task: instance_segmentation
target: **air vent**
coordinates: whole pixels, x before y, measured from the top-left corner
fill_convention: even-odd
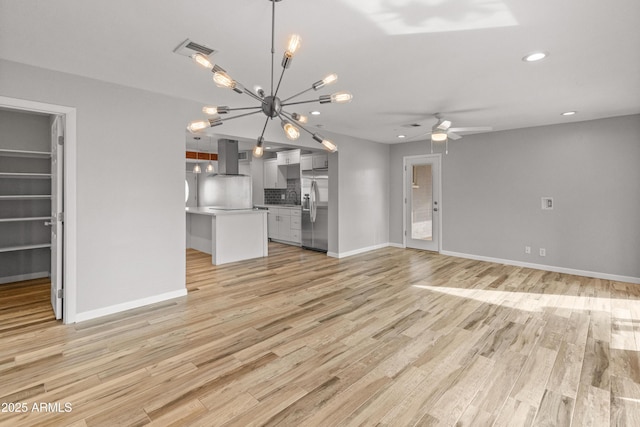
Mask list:
[[[187,39],[174,49],[174,53],[184,56],[190,57],[196,53],[200,53],[204,55],[209,56],[217,52],[216,51],[202,44],[194,42],[189,39]]]

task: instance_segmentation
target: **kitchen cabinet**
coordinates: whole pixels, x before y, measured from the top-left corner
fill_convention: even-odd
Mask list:
[[[320,153],[318,154],[306,154],[301,156],[300,163],[301,167],[299,168],[304,171],[308,170],[317,169],[324,169],[328,168],[328,155]]]
[[[295,164],[299,164],[301,156],[300,153],[300,149],[290,150],[277,152],[277,161],[278,165],[283,166]]]
[[[312,164],[314,169],[324,169],[328,168],[328,155],[326,154],[313,154],[312,157]]]
[[[273,240],[280,241],[284,243],[297,244],[297,245],[301,244],[301,207],[268,207],[268,237]]]
[[[268,159],[264,161],[264,189],[287,189],[287,183],[285,173],[286,171],[278,167],[277,159]]]

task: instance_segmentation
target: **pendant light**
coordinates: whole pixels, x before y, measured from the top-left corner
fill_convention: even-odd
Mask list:
[[[199,145],[198,143],[200,139],[200,137],[196,137],[194,138],[196,141],[196,162],[193,168],[193,173],[195,174],[199,174],[202,172],[199,163],[198,155],[199,151]]]
[[[211,160],[211,136],[209,136],[209,161],[206,168],[206,172],[209,173],[213,173],[214,171],[214,167]]]

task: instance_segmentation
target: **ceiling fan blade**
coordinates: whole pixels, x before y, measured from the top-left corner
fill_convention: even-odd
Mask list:
[[[453,140],[457,140],[461,138],[462,138],[462,136],[455,133],[451,131],[450,130],[447,134],[448,138]]]
[[[403,142],[406,142],[415,140],[432,134],[432,131],[427,131],[429,132],[419,134],[411,137],[405,138]]]
[[[434,126],[434,130],[436,129],[440,130],[445,131],[449,129],[452,123],[448,120],[439,119],[438,123]]]
[[[478,127],[464,127],[450,128],[449,131],[456,132],[474,132],[489,131],[493,130],[493,128],[489,126],[482,126]]]

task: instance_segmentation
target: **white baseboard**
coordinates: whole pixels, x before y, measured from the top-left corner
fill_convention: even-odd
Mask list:
[[[440,254],[468,259],[491,262],[496,263],[521,267],[536,269],[546,271],[569,274],[615,281],[632,283],[636,284],[640,284],[640,278],[636,277],[618,275],[561,267],[539,264],[482,256],[470,254],[447,251],[441,251]]]
[[[80,322],[89,320],[109,315],[140,307],[147,305],[164,301],[188,295],[186,289],[181,290],[175,291],[127,302],[85,312],[77,313],[75,317],[75,322]]]
[[[346,252],[337,253],[327,253],[327,255],[337,258],[343,258],[363,253],[378,249],[384,248],[389,246],[389,242],[381,244],[358,249]]]
[[[395,243],[389,243],[389,246],[392,247],[404,249],[407,247],[403,244]]]
[[[38,272],[26,274],[12,276],[0,277],[0,284],[12,283],[21,281],[37,279],[49,277],[50,274],[48,270],[43,272]]]

